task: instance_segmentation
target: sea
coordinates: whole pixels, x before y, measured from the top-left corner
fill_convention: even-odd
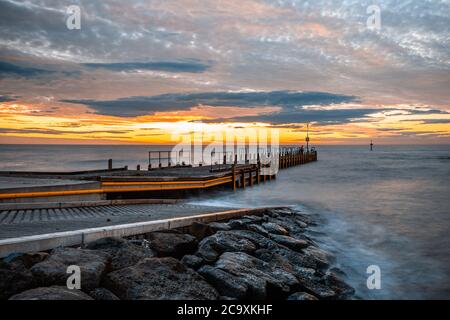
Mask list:
[[[450,145],[376,145],[371,152],[368,145],[319,145],[317,162],[280,171],[276,180],[233,193],[226,190],[209,193],[187,200],[193,203],[227,207],[245,207],[289,205],[315,217],[320,222],[310,232],[319,245],[336,256],[335,265],[346,273],[346,281],[356,288],[356,297],[363,299],[450,299]],[[107,159],[113,159],[114,167],[127,166],[134,168],[138,163],[144,168],[148,165],[149,151],[168,150],[167,146],[143,145],[0,145],[0,170],[55,171],[101,169],[107,168]],[[376,288],[366,285],[371,274],[371,265],[379,268],[380,287]]]

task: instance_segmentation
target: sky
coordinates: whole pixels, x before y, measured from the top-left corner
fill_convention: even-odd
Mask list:
[[[67,143],[98,144],[173,143],[173,132],[200,121],[211,132],[225,132],[238,128],[278,129],[282,143],[304,144],[306,124],[310,123],[312,143],[334,144],[403,143],[450,143],[450,0],[389,0],[351,1],[244,0],[74,1],[45,0],[25,1],[0,0],[0,143]],[[80,29],[67,28],[67,21],[74,17],[67,9],[72,5],[80,7]],[[373,13],[373,4],[379,9],[379,15]]]

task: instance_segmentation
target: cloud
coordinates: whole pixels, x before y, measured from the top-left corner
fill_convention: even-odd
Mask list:
[[[9,102],[16,101],[17,99],[17,97],[15,97],[7,95],[0,95],[0,103],[3,102]]]
[[[12,76],[29,77],[34,77],[44,75],[48,75],[54,73],[54,71],[30,67],[25,67],[3,61],[0,61],[0,78]]]
[[[89,68],[93,68],[106,69],[112,71],[128,71],[147,70],[162,71],[178,73],[202,73],[206,71],[210,68],[212,64],[211,62],[205,63],[200,61],[192,60],[186,60],[184,61],[169,61],[147,62],[131,62],[109,63],[84,63],[83,65]]]
[[[7,134],[41,134],[60,135],[69,133],[76,134],[99,134],[97,133],[104,134],[123,134],[128,133],[133,131],[131,130],[94,130],[72,131],[68,131],[52,129],[32,128],[15,129],[11,128],[0,128],[0,133]]]
[[[139,116],[152,114],[156,112],[163,112],[187,110],[200,105],[215,106],[253,107],[270,106],[279,106],[285,108],[290,108],[309,105],[326,105],[337,104],[346,102],[355,101],[357,97],[323,92],[270,91],[266,92],[258,91],[260,92],[214,92],[192,93],[167,94],[152,96],[130,97],[104,101],[100,100],[62,100],[62,102],[70,103],[83,104],[88,106],[100,114],[129,117]]]
[[[330,110],[318,109],[310,109],[298,108],[294,110],[283,111],[276,113],[253,116],[238,117],[223,119],[217,119],[212,121],[216,122],[220,121],[249,122],[260,122],[269,123],[277,125],[298,123],[315,122],[323,124],[339,124],[346,123],[354,119],[366,118],[370,114],[381,111],[378,109],[367,108],[353,109],[334,109]]]

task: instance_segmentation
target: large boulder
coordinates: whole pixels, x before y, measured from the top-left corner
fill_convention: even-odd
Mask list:
[[[303,292],[297,292],[290,295],[287,300],[297,300],[301,301],[310,300],[318,300],[316,297],[310,294]]]
[[[276,234],[272,234],[271,233],[270,238],[276,242],[289,248],[296,251],[301,251],[305,248],[309,246],[309,244],[306,240],[298,239],[288,236]]]
[[[35,282],[32,275],[30,271],[28,270],[21,264],[17,267],[15,264],[11,264],[1,261],[0,264],[0,300],[6,299],[13,295],[18,293],[35,287]]]
[[[109,254],[111,258],[109,266],[107,271],[112,271],[124,268],[130,266],[134,265],[142,259],[155,256],[154,252],[150,248],[140,245],[133,244],[133,243],[122,238],[109,237],[105,238],[99,239],[88,244],[86,248],[93,250],[100,250]]]
[[[189,233],[195,237],[200,241],[204,238],[211,235],[215,233],[215,232],[208,224],[197,222],[193,222],[189,227]]]
[[[196,255],[208,262],[214,262],[222,252],[242,252],[251,253],[255,251],[256,247],[254,243],[244,238],[237,235],[232,231],[219,231],[213,235],[202,240],[199,245]]]
[[[181,259],[181,263],[183,263],[186,267],[194,269],[198,269],[204,262],[205,261],[201,258],[195,255],[186,255]]]
[[[327,273],[323,278],[323,283],[334,291],[339,299],[347,299],[351,297],[355,294],[355,292],[354,288],[349,285],[340,277],[334,273]]]
[[[222,231],[227,231],[231,230],[231,228],[227,223],[219,222],[212,222],[208,224],[211,229],[213,232]]]
[[[51,287],[42,287],[29,290],[15,295],[10,298],[10,300],[93,300],[93,298],[88,295],[80,290],[70,290],[65,287],[59,286],[53,286]]]
[[[290,292],[291,288],[297,286],[298,282],[295,276],[279,268],[274,268],[267,263],[245,253],[239,252],[225,252],[220,257],[213,267],[205,266],[198,270],[207,280],[211,282],[222,295],[240,299],[255,299],[259,300],[269,298],[275,299],[285,296]]]
[[[93,299],[103,301],[116,300],[120,300],[119,298],[110,291],[108,289],[102,288],[97,288],[93,290],[88,294],[93,298]]]
[[[242,299],[246,298],[249,286],[238,277],[234,276],[227,272],[209,265],[204,265],[206,266],[201,267],[198,271],[205,279],[217,289],[222,296],[232,297],[236,299]]]
[[[3,259],[3,262],[12,266],[15,268],[19,267],[20,268],[22,267],[27,269],[31,268],[34,264],[38,263],[46,259],[49,255],[48,253],[44,252],[37,252],[33,253],[13,253],[7,256]]]
[[[267,223],[263,223],[262,226],[268,233],[282,235],[288,235],[289,233],[286,229],[278,224],[271,222],[265,222]]]
[[[193,253],[197,247],[197,241],[195,237],[191,235],[175,232],[151,232],[147,237],[150,242],[150,247],[156,252],[159,257],[164,257],[169,256],[179,258],[187,254]]]
[[[115,294],[121,299],[130,300],[210,300],[217,299],[219,296],[216,290],[210,285],[197,273],[193,270],[186,267],[177,260],[171,257],[163,258],[146,258],[134,266],[115,271],[106,275],[104,280],[104,286]]]
[[[40,286],[65,285],[70,274],[67,273],[67,268],[72,265],[80,266],[81,276],[81,289],[84,291],[89,292],[98,286],[108,263],[110,257],[105,252],[87,249],[65,248],[57,248],[53,250],[48,258],[42,262],[36,264],[30,269],[35,279]]]
[[[310,261],[310,263],[315,264],[317,269],[321,269],[322,270],[328,268],[333,261],[335,260],[335,256],[331,253],[319,248],[315,246],[309,246],[309,247],[303,250],[304,256],[305,254],[306,259]]]

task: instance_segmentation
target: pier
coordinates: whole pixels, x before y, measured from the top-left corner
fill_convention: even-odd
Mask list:
[[[100,170],[69,172],[20,172],[8,171],[0,172],[0,209],[28,208],[32,208],[39,203],[57,203],[112,200],[119,199],[143,199],[178,198],[196,191],[199,192],[214,188],[229,188],[234,191],[249,187],[275,179],[279,169],[284,169],[305,164],[317,160],[317,151],[302,152],[300,148],[281,148],[277,153],[253,154],[244,153],[239,156],[237,153],[228,157],[224,155],[217,158],[222,161],[214,160],[212,156],[210,165],[202,164],[196,167],[189,163],[173,163],[171,157],[166,158],[166,163],[162,162],[161,152],[159,152],[159,162],[157,166],[152,166],[152,159],[149,155],[148,170],[141,170],[140,164],[134,171],[127,167],[119,168],[113,168],[113,160],[108,160],[108,169]]]
[[[99,170],[68,172],[0,172],[0,258],[15,252],[29,252],[47,250],[60,246],[79,246],[88,241],[110,236],[124,237],[137,236],[153,231],[174,229],[186,227],[195,222],[210,222],[230,219],[249,214],[260,214],[266,212],[267,208],[229,208],[213,207],[191,204],[181,199],[193,192],[205,192],[212,189],[221,188],[236,192],[240,189],[249,188],[275,179],[280,170],[317,161],[317,151],[304,152],[299,148],[282,148],[278,152],[263,154],[232,154],[228,156],[220,155],[221,161],[213,161],[212,157],[209,165],[194,166],[188,162],[174,164],[169,156],[163,164],[163,157],[159,156],[157,165],[152,167],[150,155],[147,170],[141,170],[140,164],[134,171],[126,167],[114,169],[112,160],[107,160],[107,169]]]

